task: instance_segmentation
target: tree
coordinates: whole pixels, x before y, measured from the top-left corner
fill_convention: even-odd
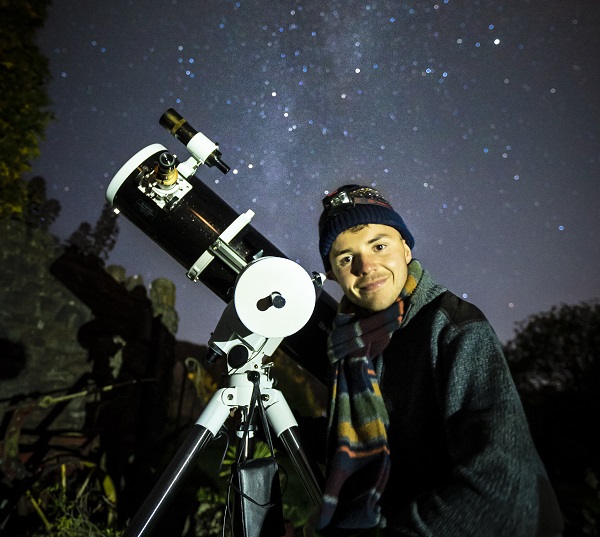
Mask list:
[[[577,305],[565,305],[554,307],[548,312],[530,316],[527,320],[519,324],[515,339],[507,343],[504,349],[520,392],[525,393],[568,391],[584,392],[591,391],[592,384],[598,381],[600,353],[600,304],[597,300]]]
[[[115,245],[119,230],[117,222],[118,216],[109,204],[105,203],[101,214],[94,229],[88,222],[82,222],[76,231],[71,235],[67,241],[69,245],[77,249],[81,253],[87,255],[92,255],[104,260],[108,259],[108,255]]]
[[[37,30],[43,26],[49,0],[0,0],[0,218],[9,217],[22,217],[27,201],[27,186],[22,174],[31,169],[31,163],[39,154],[39,141],[44,135],[47,124],[54,116],[48,108],[50,104],[46,89],[46,85],[50,79],[48,60],[40,51],[35,40]]]
[[[34,176],[26,185],[26,197],[23,218],[29,227],[48,230],[51,225],[57,218],[60,213],[61,206],[57,199],[47,199],[45,180],[39,176]]]
[[[505,345],[505,353],[528,417],[533,437],[556,491],[566,522],[565,537],[583,535],[600,536],[600,443],[597,432],[600,413],[600,303],[595,300],[575,305],[563,305],[530,317],[520,324],[516,337]]]

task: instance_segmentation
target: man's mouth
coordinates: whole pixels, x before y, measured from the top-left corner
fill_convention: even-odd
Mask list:
[[[360,292],[372,292],[377,290],[385,284],[387,278],[380,278],[378,279],[363,283],[359,287]]]

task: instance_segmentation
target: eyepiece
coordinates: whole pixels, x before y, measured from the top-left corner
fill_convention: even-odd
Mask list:
[[[164,152],[158,157],[157,181],[163,186],[170,186],[176,182],[178,175],[175,165],[176,161],[174,156],[168,152]]]

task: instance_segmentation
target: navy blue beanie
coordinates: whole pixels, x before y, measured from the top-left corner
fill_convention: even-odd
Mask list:
[[[358,185],[347,185],[335,191],[323,200],[325,208],[319,220],[319,250],[326,271],[332,270],[328,255],[336,238],[343,232],[353,227],[363,224],[381,224],[395,228],[406,242],[409,248],[413,248],[415,241],[402,218],[378,192],[370,187],[362,187]],[[342,191],[346,193],[343,198],[348,201],[333,209],[327,208],[328,200]]]

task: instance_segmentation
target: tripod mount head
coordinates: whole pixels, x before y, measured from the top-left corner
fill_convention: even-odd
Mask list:
[[[220,356],[227,355],[229,369],[236,369],[252,359],[257,354],[270,356],[284,338],[300,330],[309,320],[313,312],[315,301],[326,277],[320,273],[313,273],[312,277],[296,263],[288,259],[279,257],[262,257],[247,264],[237,277],[233,296],[210,339],[207,360],[211,363]]]

